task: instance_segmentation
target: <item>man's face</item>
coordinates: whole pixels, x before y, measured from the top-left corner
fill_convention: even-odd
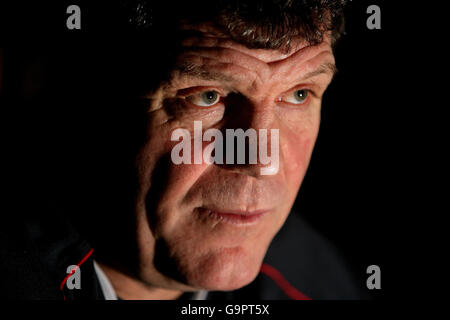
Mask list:
[[[136,206],[137,228],[137,239],[139,250],[139,276],[144,282],[167,288],[187,290],[193,289],[230,290],[244,286],[256,277],[269,244],[288,216],[307,168],[319,128],[321,97],[332,78],[334,59],[328,37],[320,44],[312,47],[298,42],[288,53],[277,50],[249,49],[218,33],[207,25],[189,27],[201,32],[201,36],[183,39],[183,46],[169,80],[148,95],[149,109],[148,137],[138,156],[139,189]],[[203,131],[214,127],[223,132],[227,129],[256,129],[279,130],[279,168],[274,175],[261,175],[262,164],[189,164],[174,164],[171,158],[171,150],[179,141],[171,141],[172,132],[180,128],[188,130],[194,140],[194,121],[202,121]],[[210,144],[203,141],[203,148]]]

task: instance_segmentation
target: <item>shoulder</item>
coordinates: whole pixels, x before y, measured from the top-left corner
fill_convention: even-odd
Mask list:
[[[0,228],[0,273],[4,275],[0,283],[0,297],[24,300],[44,299],[48,300],[97,299],[103,298],[94,268],[92,250],[88,243],[82,239],[66,220],[56,215],[34,217],[22,217],[9,221]],[[75,288],[70,289],[66,284],[70,272],[74,266],[78,266],[78,274],[80,275],[81,289]]]

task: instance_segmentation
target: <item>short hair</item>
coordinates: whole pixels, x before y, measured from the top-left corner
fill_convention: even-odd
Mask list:
[[[190,23],[211,22],[233,40],[250,48],[269,49],[282,49],[289,50],[293,38],[300,38],[312,45],[322,42],[325,32],[331,32],[331,39],[333,46],[344,31],[344,12],[347,1],[343,0],[195,0],[178,2],[174,3],[169,0],[162,1],[142,0],[124,0],[123,4],[127,15],[127,23],[132,28],[140,30],[149,30],[169,34],[170,29],[175,30],[181,21],[186,21]]]

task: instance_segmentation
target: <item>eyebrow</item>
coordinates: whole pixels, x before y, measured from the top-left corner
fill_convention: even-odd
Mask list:
[[[194,64],[184,64],[176,67],[176,69],[185,75],[188,76],[205,80],[214,81],[233,82],[238,81],[232,77],[219,72],[216,72],[203,69],[201,66]],[[333,78],[338,71],[337,66],[333,63],[325,63],[320,65],[317,69],[308,73],[299,79],[304,80],[323,74],[329,74]]]
[[[327,74],[331,75],[332,78],[337,74],[338,70],[335,64],[333,63],[323,63],[325,64],[321,64],[316,70],[312,71],[301,77],[302,80],[305,80],[316,76],[322,74]]]
[[[200,65],[192,64],[183,64],[185,65],[180,65],[175,68],[185,75],[188,76],[205,80],[214,81],[233,82],[237,80],[232,77],[219,72],[216,72],[203,69]]]

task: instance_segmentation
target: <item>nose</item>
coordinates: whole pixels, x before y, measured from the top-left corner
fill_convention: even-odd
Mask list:
[[[232,100],[227,102],[227,110],[224,123],[222,130],[224,134],[224,164],[217,164],[222,168],[228,170],[255,177],[271,176],[275,174],[280,170],[281,158],[279,143],[280,133],[278,118],[276,117],[273,103],[267,99],[251,100],[243,96],[234,96]]]

